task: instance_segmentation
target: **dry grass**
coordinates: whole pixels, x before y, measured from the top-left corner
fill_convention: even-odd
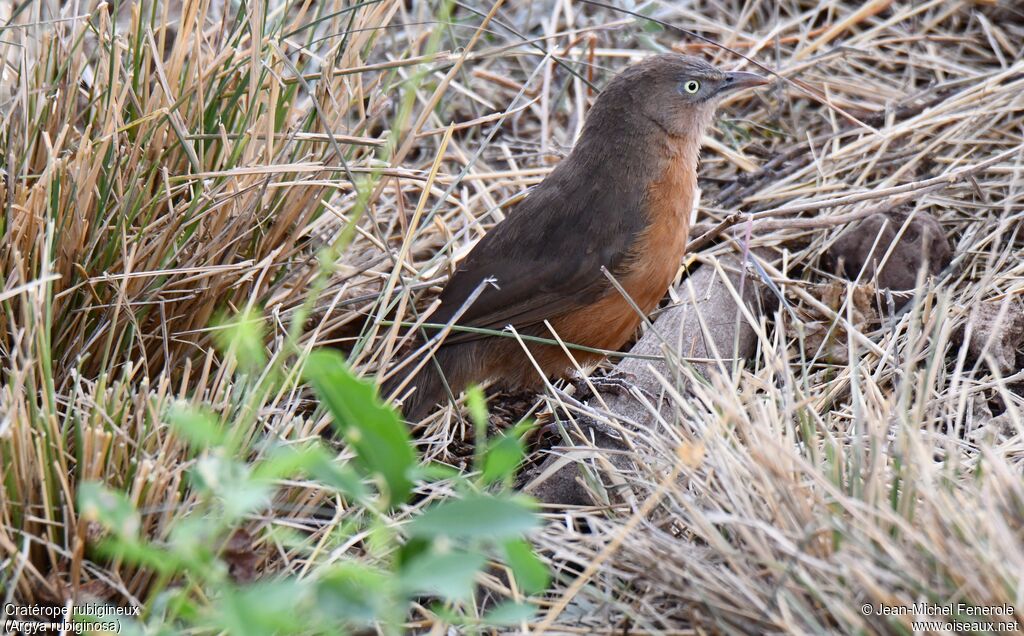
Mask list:
[[[416,321],[453,265],[502,214],[505,201],[540,180],[573,142],[597,87],[631,59],[670,47],[738,67],[735,56],[617,12],[576,2],[509,2],[488,21],[488,2],[454,4],[449,24],[434,2],[256,4],[242,16],[199,0],[113,16],[86,3],[31,2],[7,10],[0,42],[4,182],[0,183],[0,354],[4,364],[0,398],[0,568],[9,598],[59,601],[85,584],[120,602],[145,599],[153,574],[85,558],[90,529],[74,509],[75,484],[94,478],[127,490],[155,539],[190,510],[185,444],[169,433],[163,416],[176,398],[207,402],[252,439],[307,440],[327,427],[294,376],[270,394],[255,394],[234,375],[235,359],[212,349],[216,315],[249,307],[262,311],[270,335],[268,353],[284,366],[317,343],[339,345],[368,376],[390,365],[402,343],[396,321]],[[767,217],[820,219],[867,209],[895,187],[936,177],[1007,154],[966,179],[915,191],[911,209],[936,215],[954,247],[955,262],[897,318],[865,334],[848,322],[847,307],[829,317],[850,333],[846,361],[830,361],[803,346],[801,317],[813,314],[820,255],[841,230],[776,224],[756,233],[753,243],[779,248],[779,259],[762,265],[789,304],[761,321],[757,357],[705,384],[679,368],[691,388],[673,420],[633,436],[633,470],[595,472],[625,486],[607,505],[554,514],[537,538],[558,577],[537,622],[555,632],[907,632],[910,620],[861,615],[861,604],[957,603],[1014,605],[1017,622],[1024,612],[1024,390],[1021,352],[1011,372],[968,356],[956,337],[972,306],[1024,295],[1024,13],[1007,2],[828,2],[728,0],[697,7],[645,3],[644,14],[699,32],[754,58],[790,81],[727,104],[702,161],[702,217],[718,221],[739,210]],[[347,518],[317,486],[297,484],[255,527],[265,569],[303,573],[339,555],[323,548]],[[458,465],[470,431],[450,408],[417,427],[424,455]],[[300,531],[305,547],[278,542],[275,527]],[[704,264],[737,245],[733,241],[701,252]],[[486,583],[498,596],[512,593],[494,579]],[[558,401],[542,396],[540,408],[557,412]],[[323,270],[317,254],[341,257]],[[433,625],[424,607],[413,619]]]

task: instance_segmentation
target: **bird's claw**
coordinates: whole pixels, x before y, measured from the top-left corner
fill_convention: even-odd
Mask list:
[[[636,375],[628,372],[617,371],[614,375],[585,378],[577,377],[568,381],[575,388],[574,394],[577,399],[584,400],[594,395],[594,391],[621,396],[629,395],[631,389],[637,387],[636,380]]]

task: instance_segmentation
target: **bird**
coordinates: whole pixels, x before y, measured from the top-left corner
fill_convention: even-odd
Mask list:
[[[634,335],[643,317],[657,307],[674,279],[684,255],[697,185],[697,170],[701,141],[724,94],[769,83],[762,75],[740,71],[725,72],[699,58],[673,53],[651,56],[625,68],[606,84],[588,113],[580,135],[570,153],[470,250],[443,288],[437,310],[430,316],[430,324],[455,324],[429,360],[409,360],[382,385],[383,394],[391,395],[404,386],[400,407],[407,420],[419,421],[451,392],[456,396],[469,385],[493,379],[508,389],[531,389],[544,382],[536,368],[549,378],[569,376],[576,368],[560,346],[493,334],[511,327],[519,334],[553,340],[552,329],[563,342],[603,350],[618,350]],[[577,363],[585,367],[597,365],[604,356],[594,352],[570,349]]]

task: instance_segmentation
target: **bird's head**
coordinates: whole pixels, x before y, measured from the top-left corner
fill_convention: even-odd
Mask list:
[[[651,57],[624,70],[611,81],[599,97],[590,116],[605,120],[616,117],[632,121],[634,125],[654,127],[664,133],[679,137],[701,137],[712,120],[718,103],[724,95],[740,89],[767,84],[768,80],[754,73],[722,71],[698,58],[676,54],[664,54]]]

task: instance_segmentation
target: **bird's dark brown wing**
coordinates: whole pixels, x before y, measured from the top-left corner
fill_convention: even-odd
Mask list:
[[[500,330],[511,324],[521,330],[593,302],[610,287],[601,267],[617,274],[645,223],[641,192],[622,190],[616,187],[622,180],[603,179],[598,175],[579,175],[569,166],[560,166],[478,243],[457,270],[441,295],[442,304],[430,320],[434,323],[448,323],[483,280],[490,277],[495,279],[497,287],[487,287],[476,301],[457,321],[458,325]],[[465,332],[452,332],[446,343],[466,342],[483,336]]]

